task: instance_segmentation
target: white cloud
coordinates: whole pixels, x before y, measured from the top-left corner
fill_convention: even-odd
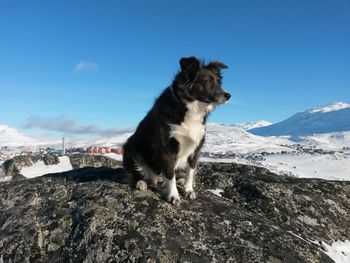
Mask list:
[[[80,61],[79,63],[75,65],[74,70],[75,72],[92,71],[98,71],[99,69],[99,65],[95,63],[87,61]]]
[[[23,128],[37,128],[45,130],[61,132],[68,134],[94,134],[106,136],[110,136],[115,135],[126,132],[128,132],[132,129],[118,128],[103,128],[96,124],[82,125],[76,120],[72,118],[67,114],[63,114],[52,118],[48,118],[37,116],[33,116],[28,118]]]

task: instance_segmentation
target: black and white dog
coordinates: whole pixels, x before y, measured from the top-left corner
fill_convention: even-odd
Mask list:
[[[205,135],[205,124],[207,116],[216,106],[229,100],[231,95],[223,90],[221,85],[222,79],[220,69],[228,68],[225,64],[216,61],[205,64],[194,57],[180,59],[181,69],[173,81],[171,86],[165,89],[146,116],[139,124],[135,132],[127,141],[124,146],[123,164],[128,174],[132,176],[137,188],[141,190],[147,189],[147,185],[158,187],[161,181],[165,187],[166,200],[175,205],[179,205],[180,199],[175,179],[185,178],[177,182],[182,181],[184,192],[191,200],[196,197],[194,190],[194,174],[200,150],[203,144]]]

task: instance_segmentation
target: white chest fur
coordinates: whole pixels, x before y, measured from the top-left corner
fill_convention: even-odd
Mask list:
[[[205,126],[203,123],[203,119],[205,116],[211,109],[209,105],[196,101],[190,103],[186,104],[188,109],[185,115],[184,120],[180,125],[171,125],[170,137],[174,137],[179,143],[180,147],[176,162],[175,169],[179,168],[183,168],[187,166],[187,160],[190,155],[192,155],[202,140],[205,133]]]

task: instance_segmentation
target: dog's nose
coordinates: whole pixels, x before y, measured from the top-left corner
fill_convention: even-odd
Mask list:
[[[227,100],[229,100],[231,96],[231,94],[230,94],[226,92],[225,91],[224,96],[226,99]]]

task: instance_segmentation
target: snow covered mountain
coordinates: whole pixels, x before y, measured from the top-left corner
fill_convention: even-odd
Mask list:
[[[5,125],[0,125],[0,146],[16,146],[31,145],[36,143],[37,142],[33,139],[20,133],[19,131],[13,128],[9,127]]]
[[[0,146],[15,147],[28,146],[49,145],[56,144],[61,140],[55,141],[50,140],[43,138],[34,138],[29,136],[22,133],[16,129],[8,126],[6,125],[0,125]]]
[[[250,129],[249,132],[256,135],[265,136],[281,136],[285,135],[296,136],[306,136],[316,134],[350,131],[350,104],[339,102],[337,102],[317,107],[298,113],[287,119],[281,122],[268,126]]]
[[[263,127],[271,125],[273,123],[263,120],[259,121],[255,121],[242,123],[237,123],[233,125],[236,127],[238,127],[243,129],[244,130],[249,130],[255,128]]]

